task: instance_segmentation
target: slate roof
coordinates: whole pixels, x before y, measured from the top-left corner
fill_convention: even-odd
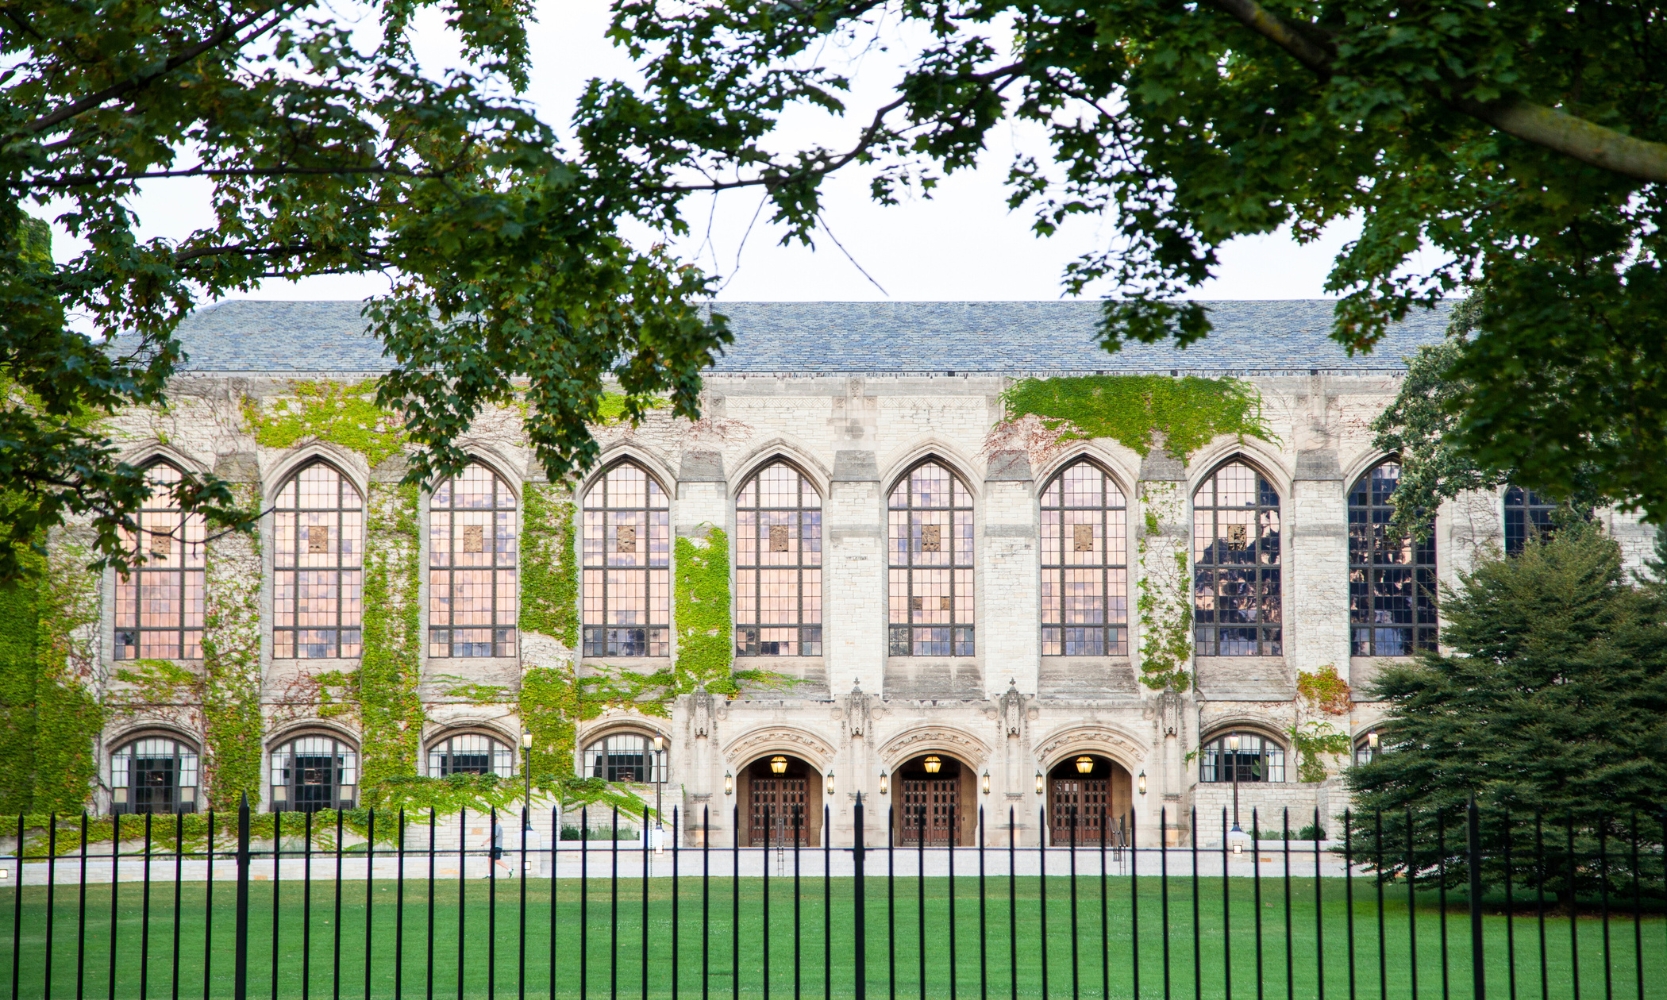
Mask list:
[[[1098,347],[1094,334],[1100,307],[1096,301],[990,302],[724,302],[712,307],[728,316],[737,338],[712,370],[720,375],[919,375],[1116,373],[1249,374],[1367,373],[1403,370],[1402,357],[1443,337],[1449,308],[1417,313],[1394,327],[1372,355],[1351,357],[1328,336],[1333,304],[1327,300],[1246,301],[1208,302],[1215,332],[1204,342],[1182,352],[1169,345],[1132,345],[1111,356]],[[193,313],[179,327],[187,371],[206,373],[379,373],[389,368],[379,343],[365,333],[359,302],[229,300]]]

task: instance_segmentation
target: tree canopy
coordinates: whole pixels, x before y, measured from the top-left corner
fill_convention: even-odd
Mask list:
[[[618,0],[613,34],[644,62],[644,87],[594,84],[579,114],[586,142],[642,167],[645,176],[715,190],[762,186],[790,237],[810,240],[828,175],[853,164],[871,166],[873,197],[892,201],[906,184],[928,193],[938,173],[968,168],[1003,121],[1030,121],[1047,135],[1047,147],[1019,157],[1009,171],[1010,205],[1033,211],[1035,232],[1052,235],[1072,215],[1105,216],[1111,237],[1067,267],[1066,288],[1108,293],[1102,335],[1108,350],[1128,341],[1195,343],[1211,330],[1206,306],[1179,298],[1214,274],[1224,242],[1290,225],[1299,239],[1313,239],[1331,222],[1358,216],[1363,232],[1337,256],[1326,287],[1341,296],[1332,335],[1352,351],[1371,350],[1391,321],[1468,289],[1485,288],[1471,328],[1437,373],[1465,387],[1448,398],[1451,442],[1474,467],[1559,496],[1572,492],[1575,467],[1600,495],[1667,517],[1667,346],[1667,284],[1661,272],[1667,169],[1667,20],[1654,3],[1527,0],[1512,3],[1268,0],[1009,2],[998,0],[825,0],[779,4]],[[835,64],[842,40],[859,49],[921,37],[894,92],[871,108],[854,106],[847,66]],[[826,109],[862,125],[850,146],[778,150],[777,123],[794,104]],[[1412,268],[1421,245],[1444,258],[1426,271]]]
[[[403,413],[417,450],[411,480],[457,471],[466,458],[453,442],[486,403],[525,399],[529,442],[552,477],[589,461],[597,449],[584,426],[597,412],[605,379],[617,379],[633,414],[649,395],[668,395],[677,413],[694,415],[701,371],[728,336],[722,322],[699,309],[707,281],[657,248],[638,250],[618,234],[619,221],[633,214],[675,231],[663,210],[675,193],[644,188],[624,165],[568,153],[520,95],[527,83],[529,3],[462,0],[425,4],[380,0],[369,42],[328,6],[282,0],[22,0],[0,16],[0,184],[0,380],[0,578],[19,573],[17,552],[70,514],[92,519],[103,561],[125,564],[120,534],[146,487],[143,471],[121,461],[99,420],[126,405],[162,403],[182,356],[174,328],[194,304],[254,287],[257,281],[342,273],[384,272],[391,290],[367,303],[366,319],[395,365],[380,385],[381,401]],[[212,221],[178,239],[141,239],[130,201],[140,186],[188,180],[211,183]],[[413,19],[424,6],[438,8],[462,44],[463,67],[428,73],[412,53]],[[188,474],[174,491],[181,501],[226,523],[247,526],[253,512],[236,510],[228,486],[209,475]],[[86,247],[64,265],[51,257],[47,213]]]

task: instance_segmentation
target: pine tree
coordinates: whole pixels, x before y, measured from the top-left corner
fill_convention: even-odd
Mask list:
[[[1503,819],[1508,810],[1517,822],[1514,865],[1520,878],[1532,875],[1533,814],[1542,815],[1550,891],[1566,892],[1568,823],[1576,830],[1581,894],[1598,885],[1590,859],[1600,825],[1608,832],[1615,858],[1632,835],[1634,815],[1641,846],[1651,857],[1662,840],[1661,813],[1667,790],[1667,593],[1627,578],[1617,543],[1584,522],[1565,526],[1551,539],[1530,544],[1520,555],[1483,562],[1444,600],[1442,641],[1451,654],[1427,653],[1411,664],[1385,667],[1369,695],[1390,705],[1379,733],[1383,751],[1369,764],[1350,770],[1361,834],[1370,842],[1373,813],[1383,810],[1385,866],[1399,869],[1405,850],[1407,816],[1416,824],[1420,867],[1434,865],[1436,836],[1446,833],[1449,883],[1463,880],[1463,809],[1472,794],[1482,808],[1490,881],[1502,876]]]

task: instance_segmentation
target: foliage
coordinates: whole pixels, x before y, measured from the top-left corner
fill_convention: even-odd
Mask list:
[[[531,754],[533,783],[539,789],[555,796],[563,805],[601,803],[618,806],[626,813],[642,809],[643,801],[626,786],[574,774],[578,722],[598,717],[610,706],[624,706],[653,715],[665,715],[663,693],[666,680],[662,673],[643,677],[622,672],[606,673],[600,676],[579,677],[570,661],[558,667],[534,667],[523,672],[518,713],[534,738]],[[646,691],[658,697],[645,703],[641,700]]]
[[[417,691],[421,668],[421,629],[418,508],[418,492],[416,486],[372,483],[368,507],[362,618],[362,652],[356,678],[356,693],[362,743],[361,794],[369,798],[388,795],[377,787],[390,778],[415,777],[424,713]]]
[[[29,811],[33,790],[35,770],[33,757],[36,737],[36,694],[39,671],[37,647],[39,574],[31,574],[31,578],[0,584],[0,814],[15,814]],[[39,560],[31,551],[24,558]]]
[[[1009,419],[1035,414],[1064,439],[1112,437],[1144,457],[1159,440],[1167,452],[1183,459],[1221,434],[1273,440],[1263,417],[1260,396],[1252,385],[1240,379],[1151,376],[1094,376],[1019,380],[1002,395]]]
[[[673,401],[663,396],[649,396],[632,400],[625,393],[605,392],[602,396],[596,411],[596,422],[607,425],[618,424],[635,416],[639,417],[648,411],[670,407]]]
[[[206,555],[201,706],[205,747],[202,777],[208,788],[208,807],[221,810],[235,809],[241,796],[246,794],[252,807],[258,807],[265,786],[260,769],[263,739],[261,637],[261,556],[258,537],[233,534],[209,542]],[[233,488],[241,502],[254,503],[255,487],[244,483]]]
[[[1432,828],[1439,814],[1453,830],[1471,794],[1494,818],[1483,826],[1496,837],[1499,810],[1543,812],[1551,825],[1572,821],[1581,831],[1580,851],[1593,851],[1592,830],[1632,811],[1654,815],[1667,770],[1667,596],[1625,581],[1619,547],[1592,525],[1570,526],[1517,556],[1481,562],[1443,602],[1444,638],[1453,655],[1425,652],[1411,665],[1384,665],[1370,696],[1389,703],[1386,720],[1378,727],[1383,752],[1347,773],[1361,811],[1383,810],[1388,843],[1405,843],[1403,811],[1411,809],[1422,839],[1434,840]],[[1548,864],[1554,873],[1568,870],[1566,849],[1547,839]],[[1643,841],[1651,850],[1661,837],[1646,823]]]
[[[677,536],[674,547],[675,580],[673,617],[678,631],[673,693],[689,693],[702,685],[715,693],[729,694],[738,690],[731,673],[734,645],[731,605],[730,563],[726,532],[708,525],[703,540]]]
[[[1319,711],[1327,715],[1344,716],[1349,714],[1353,706],[1352,690],[1348,682],[1340,678],[1334,665],[1326,664],[1312,672],[1298,671],[1297,692],[1311,711]]]
[[[520,566],[520,601],[519,622],[521,630],[551,636],[572,650],[579,646],[579,581],[575,533],[577,509],[569,493],[556,486],[528,483],[524,489],[524,510]]]
[[[1337,730],[1331,723],[1319,720],[1310,720],[1304,724],[1292,726],[1286,731],[1298,756],[1297,766],[1299,781],[1306,783],[1316,783],[1324,781],[1329,774],[1322,755],[1348,754],[1352,748],[1348,734]]]
[[[1022,122],[1047,136],[1047,149],[1020,150],[1008,174],[1010,207],[1031,206],[1037,235],[1055,235],[1073,216],[1095,218],[1096,243],[1065,269],[1066,289],[1109,288],[1100,335],[1108,350],[1132,341],[1194,343],[1211,331],[1209,305],[1191,296],[1219,270],[1223,244],[1288,228],[1305,243],[1339,220],[1359,219],[1362,232],[1336,255],[1326,290],[1340,295],[1331,336],[1352,351],[1372,350],[1390,323],[1466,288],[1487,288],[1475,331],[1449,373],[1471,384],[1457,399],[1455,447],[1477,467],[1555,496],[1571,495],[1571,470],[1590,465],[1601,493],[1667,518],[1667,346],[1657,334],[1667,316],[1662,259],[1667,227],[1667,91],[1658,72],[1667,30],[1654,5],[1619,0],[1401,3],[1390,0],[1218,0],[1180,4],[1103,0],[1085,4],[839,2],[784,6],[721,2],[692,7],[627,0],[616,5],[612,37],[640,61],[642,86],[594,84],[579,108],[582,141],[664,183],[700,176],[716,191],[757,186],[789,238],[809,243],[822,218],[824,181],[839,169],[869,168],[872,197],[890,205],[909,192],[928,197],[942,174],[974,166],[992,134]],[[783,141],[776,128],[802,107],[852,119],[857,137],[843,149]],[[887,47],[905,68],[895,85],[877,88],[852,79],[872,45]]]
[[[410,484],[457,472],[469,458],[454,442],[484,406],[524,393],[534,405],[527,429],[533,451],[553,478],[595,459],[591,431],[607,383],[634,401],[664,395],[678,414],[695,417],[701,372],[729,337],[722,318],[701,307],[711,283],[657,247],[638,250],[619,230],[632,216],[674,233],[687,228],[664,212],[678,196],[615,158],[568,154],[522,94],[529,80],[528,3],[445,0],[439,14],[457,47],[443,72],[426,72],[418,55],[416,8],[391,0],[371,4],[376,31],[360,32],[327,9],[239,0],[209,8],[179,0],[137,0],[121,8],[33,2],[17,9],[0,41],[8,71],[0,85],[0,169],[8,195],[0,201],[0,361],[19,390],[0,397],[0,491],[14,490],[19,503],[0,512],[0,577],[15,576],[19,546],[68,515],[89,514],[98,534],[92,555],[120,560],[119,530],[145,492],[140,472],[123,465],[96,419],[126,406],[164,403],[182,355],[175,327],[195,304],[254,289],[258,281],[343,273],[393,275],[387,292],[366,305],[365,319],[395,367],[377,386],[380,401],[403,416],[415,447]],[[135,209],[135,192],[205,184],[204,222],[174,238],[142,236],[158,222]],[[250,530],[253,519],[228,507],[226,484],[211,476],[189,476],[177,492],[188,508],[214,510]],[[86,247],[60,264],[45,247],[45,228],[25,213],[43,210]]]
[[[246,397],[243,406],[245,420],[260,445],[275,449],[289,449],[302,440],[316,439],[335,443],[363,455],[371,468],[401,451],[405,443],[400,414],[377,404],[375,382],[348,384],[326,381],[298,381],[289,384],[290,396],[276,398],[265,403]]]
[[[1188,553],[1183,542],[1162,535],[1163,522],[1175,523],[1182,510],[1177,483],[1149,481],[1141,483],[1145,513],[1144,529],[1137,540],[1139,563],[1137,609],[1141,632],[1140,663],[1142,683],[1153,690],[1185,692],[1194,684],[1191,672],[1193,612],[1188,569]],[[1149,560],[1148,552],[1154,538],[1162,549]],[[1164,563],[1173,561],[1172,572]]]

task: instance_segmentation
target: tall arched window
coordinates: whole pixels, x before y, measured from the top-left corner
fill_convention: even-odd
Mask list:
[[[736,575],[736,653],[740,656],[816,656],[822,653],[821,599],[822,515],[819,495],[812,483],[794,467],[775,461],[750,478],[737,496]]]
[[[1285,782],[1285,750],[1280,744],[1257,733],[1237,731],[1214,736],[1204,744],[1200,757],[1200,782]]]
[[[610,468],[585,494],[582,585],[584,656],[669,656],[670,552],[669,505],[665,490],[643,468],[627,461]]]
[[[1195,606],[1197,654],[1204,656],[1282,655],[1282,630],[1279,496],[1267,478],[1243,462],[1234,461],[1220,467],[1194,494]]]
[[[1553,517],[1558,505],[1533,491],[1511,485],[1504,494],[1505,549],[1508,555],[1520,554],[1531,537],[1543,541],[1553,533],[1554,528]]]
[[[1058,473],[1043,491],[1041,502],[1042,532],[1042,655],[1053,656],[1127,655],[1126,500],[1116,483],[1099,466],[1084,458]]]
[[[458,477],[440,482],[430,502],[430,531],[429,616],[431,657],[515,656],[517,600],[516,585],[517,548],[516,501],[507,484],[493,472],[479,463],[468,466]]]
[[[650,737],[633,733],[616,733],[590,744],[584,751],[584,775],[612,782],[662,783],[666,780],[664,754],[655,752]]]
[[[893,488],[889,500],[889,603],[890,609],[889,654],[895,656],[974,656],[973,513],[970,492],[954,474],[938,462],[928,461],[918,465]]]
[[[146,737],[127,743],[111,756],[111,785],[114,811],[119,814],[140,813],[191,813],[197,810],[199,781],[199,759],[197,751],[182,741],[166,737]]]
[[[132,556],[134,568],[116,579],[115,659],[200,659],[204,608],[204,521],[199,515],[183,516],[170,490],[183,477],[178,467],[159,461],[145,472],[152,491],[135,516],[138,532],[123,531],[124,546]]]
[[[354,808],[358,771],[356,749],[340,739],[330,736],[301,736],[285,743],[271,753],[271,800],[274,811],[316,812],[320,810]]]
[[[1401,476],[1398,460],[1383,460],[1358,480],[1349,495],[1350,581],[1350,614],[1353,656],[1406,656],[1422,649],[1437,648],[1436,571],[1436,546],[1432,531],[1423,540],[1391,531],[1390,524],[1394,511],[1390,500]]]
[[[356,487],[335,468],[320,460],[303,467],[283,485],[275,505],[274,600],[274,656],[278,658],[331,658],[361,655],[362,580],[364,521],[362,497]]]
[[[428,774],[433,777],[442,777],[452,774],[481,774],[492,773],[503,778],[513,777],[515,770],[515,752],[508,746],[486,735],[467,733],[448,736],[430,747],[428,757]]]

